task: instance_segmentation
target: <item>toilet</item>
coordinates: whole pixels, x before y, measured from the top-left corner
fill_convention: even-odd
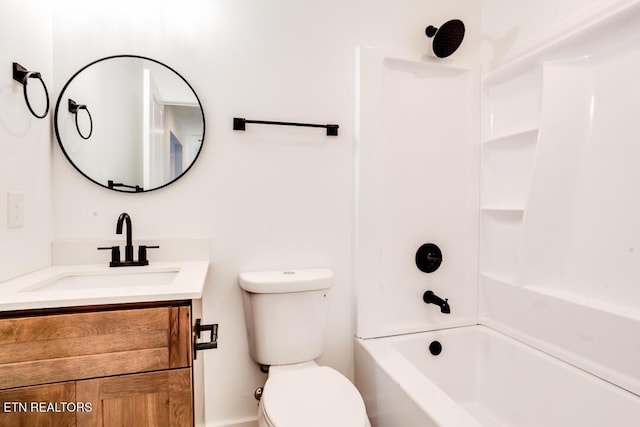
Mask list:
[[[353,384],[345,377],[334,369],[318,365],[314,360],[322,354],[328,310],[328,293],[333,280],[333,273],[329,268],[291,270],[241,273],[239,277],[239,284],[242,290],[243,301],[250,355],[256,363],[269,367],[269,374],[260,400],[258,416],[258,427],[370,427],[363,399]]]

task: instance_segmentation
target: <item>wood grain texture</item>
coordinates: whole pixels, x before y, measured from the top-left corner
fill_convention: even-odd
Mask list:
[[[41,412],[32,406],[32,402],[37,405],[40,401],[45,403],[76,402],[75,389],[75,382],[62,383],[42,386],[27,387],[3,391],[0,391],[0,427],[76,427],[76,413],[72,411],[50,412]],[[20,403],[26,405],[27,410],[23,411],[18,405]],[[5,408],[5,403],[9,403],[9,408]]]
[[[190,305],[83,312],[0,319],[0,390],[16,387],[131,373],[191,366],[191,340]]]
[[[17,344],[7,344],[0,346],[0,365],[18,362],[44,360],[105,353],[111,353],[156,348],[164,348],[168,346],[168,337],[165,329],[158,331],[151,331],[143,335],[119,334],[114,334],[76,338],[63,338],[41,341],[36,345],[32,342],[25,342]]]
[[[169,337],[170,359],[169,364],[171,368],[186,367],[191,366],[192,360],[191,349],[192,329],[191,324],[190,307],[180,306],[182,307],[171,307],[170,312],[170,330]]]
[[[193,426],[192,396],[191,383],[191,368],[180,369],[81,381],[77,382],[76,393],[78,399],[91,402],[94,409],[91,413],[77,413],[77,427],[136,427],[140,426],[169,427],[182,427]]]
[[[169,371],[170,400],[169,403],[169,417],[173,425],[180,426],[193,426],[194,422],[193,387],[193,382],[192,368],[187,369],[179,369]]]
[[[23,343],[36,343],[47,340],[120,334],[143,335],[151,331],[158,331],[167,330],[168,326],[169,308],[153,308],[151,309],[125,310],[41,316],[0,320],[0,345]]]
[[[0,387],[4,389],[26,385],[50,383],[89,378],[166,369],[168,365],[168,348],[159,348],[113,353],[74,357],[8,364],[0,366]]]
[[[30,316],[20,313],[19,317],[0,316],[0,406],[4,402],[91,402],[91,412],[69,412],[5,411],[0,407],[0,427],[69,427],[78,426],[139,427],[143,426],[174,427],[193,426],[193,405],[191,331],[191,303],[182,301],[138,308],[111,306],[96,311],[93,307],[56,314],[49,311]]]
[[[92,312],[112,311],[151,308],[174,306],[191,306],[191,300],[173,300],[171,301],[154,301],[116,304],[99,304],[80,306],[76,306],[52,308],[12,310],[0,312],[0,319],[43,316]]]

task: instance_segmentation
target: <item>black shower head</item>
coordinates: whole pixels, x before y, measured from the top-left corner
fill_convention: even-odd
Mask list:
[[[455,52],[461,44],[463,40],[465,32],[465,28],[464,24],[461,20],[455,19],[446,22],[439,28],[429,26],[425,29],[425,33],[429,38],[433,38],[433,51],[434,55],[440,58],[444,58],[449,56]]]

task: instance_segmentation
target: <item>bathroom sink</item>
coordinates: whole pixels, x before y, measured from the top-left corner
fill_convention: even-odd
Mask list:
[[[91,271],[76,273],[61,274],[46,281],[23,289],[23,292],[37,292],[94,289],[103,289],[124,288],[158,286],[167,286],[171,284],[177,276],[179,272],[179,268],[166,271],[136,271],[129,269],[125,270]]]
[[[192,261],[167,261],[155,262],[145,266],[109,267],[103,264],[75,264],[55,265],[0,283],[0,311],[109,304],[149,302],[196,299],[202,298],[209,262],[204,260]]]

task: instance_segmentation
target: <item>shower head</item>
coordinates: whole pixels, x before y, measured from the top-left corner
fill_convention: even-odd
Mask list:
[[[434,55],[440,58],[444,58],[449,56],[455,52],[461,44],[463,40],[465,32],[465,28],[464,24],[461,20],[456,19],[445,22],[439,29],[433,26],[429,26],[425,29],[425,33],[429,38],[433,38],[432,48]]]

